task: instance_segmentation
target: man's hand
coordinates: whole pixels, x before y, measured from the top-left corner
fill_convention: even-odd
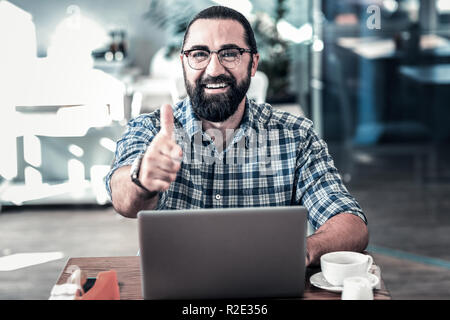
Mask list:
[[[174,136],[174,123],[172,107],[166,104],[161,107],[160,120],[161,118],[161,130],[154,138],[147,149],[142,160],[139,177],[140,183],[150,191],[164,191],[168,189],[173,181],[175,181],[177,173],[181,167],[182,151],[181,147],[177,145]]]

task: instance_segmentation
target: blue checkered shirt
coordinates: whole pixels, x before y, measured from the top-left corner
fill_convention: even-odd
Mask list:
[[[303,205],[309,210],[308,219],[315,230],[334,215],[344,212],[352,213],[362,218],[367,223],[365,215],[357,202],[349,193],[344,185],[329,153],[326,143],[316,135],[311,121],[273,108],[268,104],[257,104],[252,100],[246,99],[245,112],[239,128],[235,131],[231,141],[224,150],[217,150],[212,138],[202,130],[201,122],[193,112],[189,97],[174,106],[174,127],[176,141],[183,150],[183,159],[176,179],[167,191],[160,193],[157,210],[168,209],[220,208],[237,207],[280,206]],[[114,162],[110,171],[106,177],[106,187],[111,197],[110,180],[115,170],[126,165],[131,165],[134,159],[145,150],[160,129],[160,110],[141,115],[130,121],[124,134],[117,144]]]

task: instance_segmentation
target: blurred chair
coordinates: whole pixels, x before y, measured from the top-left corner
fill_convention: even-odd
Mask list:
[[[148,77],[146,78],[142,78],[130,86],[132,92],[131,113],[131,117],[135,117],[143,113],[151,112],[159,108],[163,104],[171,104],[173,101],[172,94],[173,80],[170,78],[154,78]]]
[[[183,76],[180,76],[172,78],[171,88],[171,92],[172,100],[174,104],[187,97],[187,94],[185,86],[184,78]]]
[[[149,67],[149,73],[150,77],[155,78],[167,78],[178,77],[183,76],[181,61],[180,62],[179,53],[171,56],[167,56],[167,47],[162,47],[156,52],[151,61]]]
[[[132,109],[131,116],[134,117],[142,113],[150,112],[157,109],[163,104],[172,104],[179,100],[183,95],[184,82],[180,82],[183,78],[182,68],[178,55],[169,57],[166,56],[166,46],[158,50],[153,57],[149,66],[149,76],[142,77],[132,84]]]
[[[256,103],[262,103],[266,102],[267,89],[268,89],[269,82],[268,78],[264,72],[260,71],[256,71],[255,76],[251,78],[251,81],[249,89],[247,93],[247,95],[250,99],[254,99]]]

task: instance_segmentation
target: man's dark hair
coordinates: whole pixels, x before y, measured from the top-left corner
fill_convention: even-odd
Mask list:
[[[244,36],[246,43],[249,47],[252,53],[257,53],[257,47],[255,38],[254,33],[251,26],[249,22],[244,15],[233,9],[227,7],[221,6],[212,6],[201,11],[192,19],[188,25],[184,36],[182,48],[183,48],[189,32],[190,27],[196,20],[201,19],[215,19],[234,20],[238,22],[243,26],[244,30]]]

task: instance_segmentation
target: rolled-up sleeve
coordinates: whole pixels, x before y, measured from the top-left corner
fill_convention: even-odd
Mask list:
[[[160,129],[156,127],[160,123],[156,124],[151,120],[156,117],[151,117],[148,115],[140,115],[134,119],[130,120],[126,130],[122,137],[117,141],[115,154],[113,163],[110,170],[105,178],[105,186],[111,200],[112,200],[110,183],[113,173],[119,168],[127,165],[131,165],[136,157],[145,151],[147,147]],[[159,115],[156,119],[159,119]]]
[[[358,203],[345,187],[330,155],[326,143],[318,137],[314,130],[310,127],[299,145],[299,149],[297,152],[296,179],[296,201],[307,208],[309,212],[309,221],[316,230],[319,227],[334,215],[345,212],[354,214],[358,216],[367,224],[367,219]]]

